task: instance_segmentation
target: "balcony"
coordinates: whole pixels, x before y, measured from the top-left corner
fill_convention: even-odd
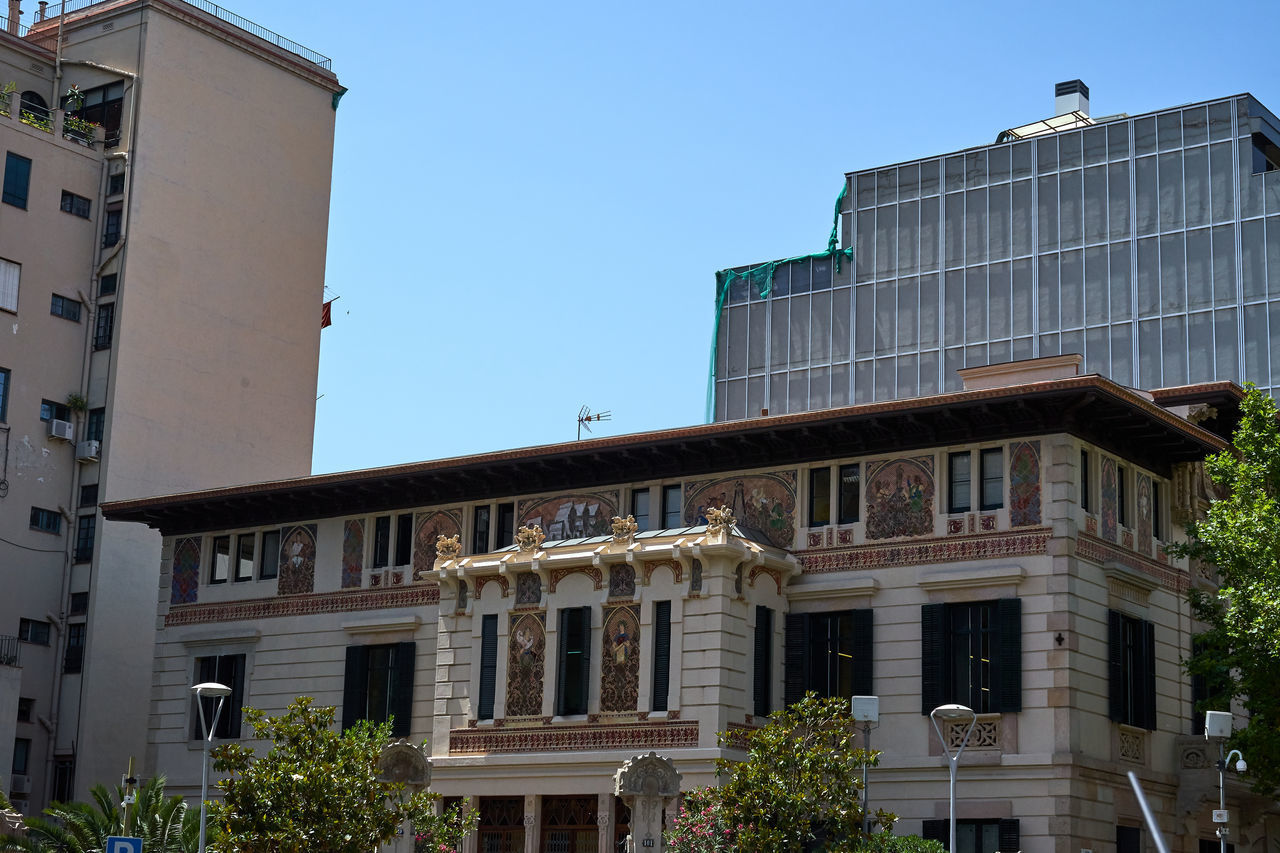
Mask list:
[[[0,666],[16,667],[20,666],[20,649],[21,647],[18,636],[0,636]]]

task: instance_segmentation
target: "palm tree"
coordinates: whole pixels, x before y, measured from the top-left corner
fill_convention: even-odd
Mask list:
[[[164,792],[165,778],[158,775],[137,788],[135,803],[123,805],[124,789],[117,785],[113,793],[100,784],[91,789],[92,805],[78,802],[54,803],[43,812],[45,816],[27,819],[28,832],[25,838],[10,836],[0,838],[0,853],[103,853],[107,837],[128,835],[143,838],[143,849],[149,853],[193,853],[197,850],[199,812],[188,808],[181,796],[165,797]]]

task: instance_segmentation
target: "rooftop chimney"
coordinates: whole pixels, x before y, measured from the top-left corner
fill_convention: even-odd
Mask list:
[[[9,0],[8,7],[7,31],[12,35],[18,35],[19,22],[21,13],[20,0]]]
[[[1080,79],[1073,80],[1057,83],[1055,87],[1055,116],[1077,112],[1089,116],[1089,89]]]

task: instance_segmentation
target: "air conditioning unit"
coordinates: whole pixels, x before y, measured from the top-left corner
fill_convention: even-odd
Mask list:
[[[16,795],[19,794],[29,794],[31,791],[31,778],[27,775],[19,775],[15,774],[11,776],[11,792]]]
[[[58,439],[70,442],[74,440],[74,424],[70,422],[57,419],[51,419],[48,423],[48,433],[49,437]]]
[[[86,462],[97,461],[100,456],[100,442],[96,440],[85,440],[77,443],[76,455],[77,461]]]

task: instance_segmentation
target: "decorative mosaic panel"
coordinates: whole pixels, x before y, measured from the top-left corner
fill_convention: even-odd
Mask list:
[[[516,606],[536,606],[541,603],[542,583],[540,576],[532,572],[524,572],[517,575],[516,582]]]
[[[316,525],[311,524],[285,528],[282,533],[277,595],[285,595],[313,592],[316,551]]]
[[[361,587],[363,582],[364,528],[364,521],[356,518],[344,521],[341,589]]]
[[[506,707],[506,716],[537,716],[542,714],[545,665],[545,615],[541,613],[526,613],[510,616],[510,631]]]
[[[517,512],[519,523],[527,526],[540,525],[547,540],[552,541],[610,534],[612,518],[618,514],[618,492],[608,492],[573,494],[520,501]]]
[[[690,592],[701,592],[703,584],[703,567],[700,559],[694,559],[692,562],[690,582]]]
[[[638,700],[639,662],[640,637],[639,632],[639,608],[636,604],[613,608],[605,612],[601,674],[601,712],[636,711]]]
[[[456,611],[465,611],[468,605],[469,599],[469,590],[467,581],[463,580],[458,580],[457,598],[455,607]]]
[[[634,752],[696,747],[698,742],[698,723],[691,721],[669,721],[663,722],[612,723],[482,729],[472,728],[450,730],[448,751],[453,754],[545,752],[550,751],[577,751],[630,750]]]
[[[934,513],[934,460],[932,455],[867,463],[867,505],[866,538],[872,540],[927,535],[933,533]]]
[[[1118,533],[1117,517],[1118,505],[1117,468],[1115,459],[1107,457],[1102,457],[1100,466],[1101,470],[1100,499],[1101,537],[1112,542],[1117,541]]]
[[[188,537],[175,540],[172,565],[171,604],[186,604],[198,602],[198,595],[201,552],[201,539],[197,537]]]
[[[1010,449],[1009,477],[1010,485],[1010,525],[1014,527],[1037,526],[1042,524],[1040,462],[1040,441],[1015,442]]]
[[[804,574],[822,574],[846,571],[1009,557],[1044,553],[1052,532],[1047,528],[1035,528],[1002,534],[980,534],[958,538],[937,538],[923,541],[855,546],[844,551],[797,555]]]
[[[459,508],[416,514],[413,553],[414,580],[422,577],[424,573],[431,570],[436,558],[436,538],[441,535],[448,536],[460,535],[462,530],[462,514]]]
[[[626,564],[611,565],[609,572],[609,597],[634,597],[636,585],[635,570],[633,566]]]
[[[421,584],[392,589],[357,590],[211,604],[198,604],[175,607],[165,617],[165,627],[199,624],[217,624],[242,621],[256,621],[269,618],[291,618],[316,614],[367,611],[382,611],[399,608],[418,608],[438,605],[439,599],[439,587],[433,584]]]
[[[1136,478],[1137,483],[1136,494],[1136,545],[1139,552],[1148,555],[1152,554],[1152,515],[1151,478],[1144,474],[1138,474]]]
[[[781,548],[790,548],[795,538],[797,471],[790,470],[736,477],[688,482],[684,484],[684,521],[690,525],[707,524],[706,510],[728,505],[740,526],[763,534],[771,544]]]

